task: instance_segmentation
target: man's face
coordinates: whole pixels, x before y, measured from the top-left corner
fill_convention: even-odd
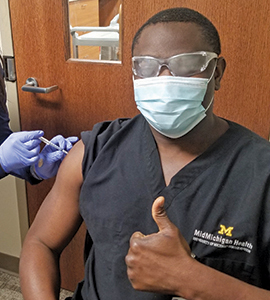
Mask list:
[[[205,40],[200,27],[193,23],[168,22],[170,23],[160,23],[146,27],[142,32],[137,43],[134,48],[133,56],[150,56],[158,58],[168,58],[178,54],[195,52],[200,51],[206,51],[213,52],[212,48]],[[215,79],[212,79],[209,83],[203,104],[206,108],[212,97],[215,89]],[[195,75],[192,77],[210,78],[215,67],[216,59],[213,59],[209,64],[207,68],[204,72]],[[170,72],[165,65],[160,70],[159,76],[171,76]]]

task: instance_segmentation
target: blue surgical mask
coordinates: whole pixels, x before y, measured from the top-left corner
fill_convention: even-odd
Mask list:
[[[162,76],[133,80],[135,97],[137,107],[150,125],[157,131],[163,135],[172,138],[178,138],[186,134],[190,131],[200,122],[206,117],[206,112],[210,106],[213,100],[213,96],[210,103],[206,109],[202,105],[209,81],[211,80],[214,73],[214,70],[210,79],[206,78],[186,77]]]

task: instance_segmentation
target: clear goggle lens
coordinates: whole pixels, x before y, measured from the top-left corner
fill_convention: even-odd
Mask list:
[[[187,77],[192,76],[198,74],[202,72],[206,69],[208,65],[211,60],[218,57],[217,53],[202,51],[198,52],[186,53],[176,55],[166,59],[159,59],[154,57],[148,56],[136,56],[132,57],[132,68],[134,75],[144,78],[151,77],[155,77],[159,75],[161,67],[166,66],[169,70],[173,76],[178,76]]]

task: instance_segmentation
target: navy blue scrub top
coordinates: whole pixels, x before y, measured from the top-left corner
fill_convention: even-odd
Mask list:
[[[8,111],[6,105],[6,94],[4,80],[4,73],[3,69],[0,64],[0,144],[4,143],[3,142],[12,132],[9,126],[9,116]]]

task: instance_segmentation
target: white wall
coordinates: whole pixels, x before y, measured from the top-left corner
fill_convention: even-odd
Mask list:
[[[22,242],[28,228],[28,222],[26,198],[25,183],[24,181],[14,177],[8,176],[0,181],[0,253],[6,254],[15,257],[19,257],[21,249]],[[0,46],[3,55],[13,56],[13,50],[10,23],[8,4],[8,0],[0,0]],[[19,131],[20,129],[17,95],[17,90],[16,83],[6,82],[7,93],[8,97],[8,107],[10,115],[10,126],[13,131]]]

